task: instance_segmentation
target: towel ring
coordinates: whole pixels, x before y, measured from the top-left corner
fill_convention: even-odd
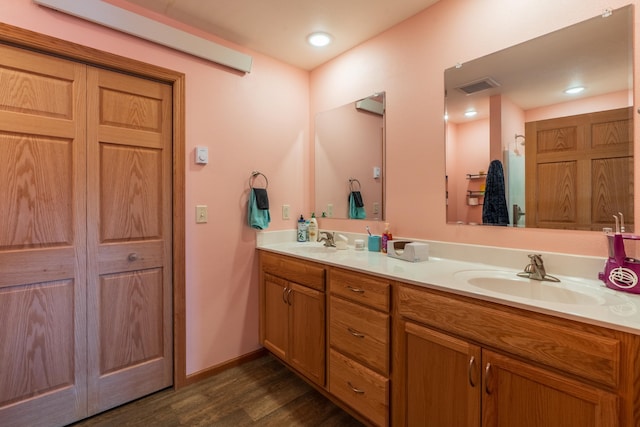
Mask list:
[[[361,189],[361,183],[356,179],[350,178],[349,181],[349,187],[351,192],[356,191],[360,191]],[[357,183],[357,189],[354,189],[354,183]]]
[[[249,179],[250,188],[253,189],[255,180],[258,176],[262,176],[265,180],[265,184],[264,188],[267,189],[268,187],[268,178],[262,173],[258,171],[253,171]]]

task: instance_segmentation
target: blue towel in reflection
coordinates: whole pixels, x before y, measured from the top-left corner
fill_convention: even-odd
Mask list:
[[[261,230],[269,227],[270,219],[268,197],[266,189],[262,189],[252,188],[249,195],[248,212],[248,222],[250,227]]]
[[[505,226],[509,225],[509,217],[505,194],[504,174],[502,165],[499,160],[493,160],[490,164],[486,178],[486,185],[482,215],[482,220],[483,224],[498,225]]]
[[[366,219],[366,214],[362,197],[359,191],[354,191],[349,193],[349,218],[354,219]]]

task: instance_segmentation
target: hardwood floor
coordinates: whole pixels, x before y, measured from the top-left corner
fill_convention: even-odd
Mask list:
[[[210,378],[176,391],[167,389],[85,420],[75,423],[73,427],[98,426],[229,426],[237,427],[246,426],[332,426],[341,427],[363,425],[343,411],[286,368],[270,354],[255,360],[222,372]]]

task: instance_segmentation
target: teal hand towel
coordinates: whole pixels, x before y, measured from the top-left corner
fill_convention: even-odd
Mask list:
[[[248,222],[250,227],[261,230],[268,228],[270,221],[270,216],[269,209],[260,209],[256,195],[256,189],[251,189],[249,197],[248,210]],[[266,198],[266,206],[268,206],[268,201],[265,189],[259,189],[263,191],[260,195],[261,201],[260,205],[263,206]]]
[[[366,219],[366,214],[363,202],[361,196],[359,198],[354,196],[354,192],[350,192],[349,197],[349,218],[354,219]],[[360,204],[362,206],[357,206]]]

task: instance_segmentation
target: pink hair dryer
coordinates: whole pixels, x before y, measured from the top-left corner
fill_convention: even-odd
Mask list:
[[[640,236],[631,234],[624,234],[620,232],[620,228],[618,219],[615,215],[616,221],[616,234],[607,234],[609,246],[609,257],[605,264],[604,271],[599,273],[598,278],[604,282],[607,287],[616,290],[640,294],[639,275],[640,277],[640,261],[636,259],[627,257],[625,251],[624,240],[640,240]]]

